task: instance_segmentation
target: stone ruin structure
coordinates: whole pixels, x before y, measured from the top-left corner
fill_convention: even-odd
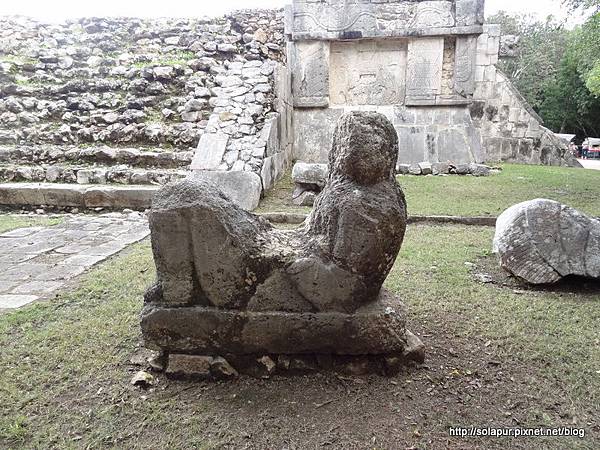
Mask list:
[[[213,183],[201,176],[165,186],[157,195],[150,214],[152,244],[158,277],[157,283],[147,293],[141,322],[145,346],[160,350],[169,356],[168,373],[204,376],[229,376],[241,372],[263,376],[271,373],[320,368],[362,373],[372,371],[393,373],[408,360],[423,361],[423,345],[405,328],[406,315],[400,299],[381,287],[395,261],[403,240],[407,221],[405,197],[394,176],[399,144],[396,132],[384,116],[376,113],[354,112],[342,116],[336,129],[329,161],[331,169],[326,186],[306,224],[296,230],[278,230],[263,219],[239,208]]]
[[[600,220],[589,217],[572,208],[551,200],[537,199],[515,205],[508,209],[498,218],[494,243],[494,251],[498,256],[502,267],[515,276],[531,284],[548,284],[555,283],[570,275],[600,279]]]
[[[450,162],[455,164],[506,161],[559,165],[577,163],[552,133],[541,126],[541,120],[495,66],[498,61],[501,41],[500,26],[484,24],[484,0],[295,0],[286,10],[286,31],[294,108],[294,159],[309,163],[325,163],[330,146],[332,125],[347,110],[374,110],[386,115],[393,123],[400,139],[399,164]],[[509,57],[516,40],[504,39],[503,54]]]
[[[256,207],[262,191],[269,188],[291,160],[291,147],[286,129],[291,117],[286,114],[285,49],[282,11],[252,10],[216,18],[172,19],[88,18],[57,24],[46,24],[22,17],[0,17],[0,205],[49,205],[71,208],[148,208],[152,196],[161,185],[186,177],[192,168],[220,178],[224,186],[233,185],[230,191],[248,210]]]
[[[153,194],[163,184],[185,178],[191,171],[215,182],[246,210],[256,208],[261,196],[289,167],[293,160],[309,163],[327,163],[334,125],[344,111],[370,110],[382,113],[393,123],[401,141],[398,170],[425,163],[420,173],[428,173],[430,164],[466,164],[503,161],[559,165],[576,164],[563,143],[542,126],[542,122],[495,65],[499,57],[514,54],[515,37],[502,39],[499,26],[483,24],[484,0],[295,0],[283,11],[241,11],[219,18],[176,19],[90,18],[58,24],[46,24],[20,17],[0,17],[0,205],[46,205],[69,208],[148,208]]]

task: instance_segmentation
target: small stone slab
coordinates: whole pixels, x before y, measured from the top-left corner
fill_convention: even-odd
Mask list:
[[[262,182],[260,176],[252,172],[232,171],[193,171],[189,178],[195,180],[205,179],[212,182],[235,203],[242,208],[248,211],[254,210],[258,205],[260,201],[262,190]]]
[[[292,178],[295,183],[310,184],[316,185],[322,188],[325,186],[328,176],[328,168],[327,164],[318,164],[298,162],[294,165],[292,173]]]
[[[228,135],[221,133],[204,133],[201,137],[191,165],[191,170],[216,170],[221,165],[227,145],[229,139]]]
[[[26,305],[36,301],[39,297],[35,295],[26,295],[6,294],[2,294],[0,297],[0,309],[15,309]]]

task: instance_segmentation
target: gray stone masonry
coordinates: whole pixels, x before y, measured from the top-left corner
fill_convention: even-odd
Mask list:
[[[286,31],[294,110],[294,160],[312,163],[325,163],[332,144],[332,126],[342,114],[353,110],[374,111],[383,114],[393,123],[400,140],[398,164],[441,163],[454,165],[503,161],[534,164],[579,166],[564,145],[542,126],[543,122],[512,85],[496,68],[499,56],[514,56],[517,42],[514,36],[506,39],[501,51],[501,28],[497,25],[484,25],[484,0],[294,0],[286,10]]]
[[[46,298],[59,290],[74,278],[83,273],[91,267],[117,253],[129,245],[145,238],[149,233],[146,217],[138,213],[123,214],[112,213],[98,216],[71,216],[61,224],[50,227],[37,227],[23,228],[0,234],[0,246],[2,250],[0,257],[0,311],[18,308],[40,299]]]

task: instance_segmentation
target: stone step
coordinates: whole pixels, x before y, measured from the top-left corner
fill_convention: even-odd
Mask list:
[[[132,168],[124,165],[108,167],[104,166],[48,165],[16,165],[0,163],[0,182],[30,182],[80,184],[110,184],[137,185],[162,185],[185,178],[189,172],[184,169],[144,169]]]
[[[163,168],[167,169],[186,168],[190,165],[194,155],[194,151],[170,151],[158,148],[151,148],[144,150],[135,148],[98,146],[81,147],[75,146],[46,145],[42,146],[34,145],[19,145],[17,146],[0,146],[0,163],[24,164],[54,164],[58,163],[77,164],[101,164],[109,166],[123,164],[133,167],[148,168]]]
[[[1,117],[0,122],[5,126],[0,126],[0,144],[5,145],[47,144],[54,145],[96,145],[109,144],[125,146],[130,145],[158,146],[184,148],[190,148],[196,146],[206,124],[204,120],[193,122],[168,123],[164,122],[132,123],[127,125],[120,123],[102,126],[84,126],[77,124],[69,125],[65,123],[59,126],[47,123],[41,126],[26,124],[10,119],[10,123],[3,122]]]
[[[97,208],[122,209],[126,208],[138,210],[144,210],[150,208],[152,196],[159,190],[161,186],[126,186],[104,185],[82,185],[51,183],[6,183],[0,185],[0,205],[9,206],[37,206],[91,208]]]

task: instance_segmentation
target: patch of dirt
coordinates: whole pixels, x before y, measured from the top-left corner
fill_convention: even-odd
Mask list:
[[[575,448],[564,440],[451,437],[449,430],[450,426],[537,427],[550,419],[553,425],[574,426],[567,399],[561,398],[560,389],[551,390],[553,396],[544,396],[531,387],[532,369],[506,357],[487,340],[462,336],[445,331],[452,328],[443,323],[427,324],[428,334],[422,329],[415,329],[427,346],[427,363],[407,369],[396,377],[348,377],[331,374],[312,374],[287,378],[278,376],[267,380],[244,377],[224,383],[172,381],[159,374],[159,385],[151,391],[129,390],[132,397],[146,395],[148,402],[177,404],[177,421],[195,411],[205,433],[203,437],[219,448],[246,449],[310,449],[314,448],[359,449],[493,449]],[[160,430],[147,429],[136,442],[143,447],[161,442]],[[591,411],[588,417],[579,417],[579,421],[593,420]],[[454,323],[459,317],[448,317],[444,319]],[[551,387],[538,385],[542,391]]]

